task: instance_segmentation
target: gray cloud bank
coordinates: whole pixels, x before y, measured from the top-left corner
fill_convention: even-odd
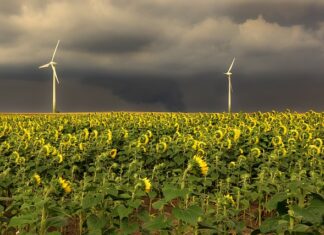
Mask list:
[[[50,71],[37,70],[38,66],[47,62],[50,58],[57,39],[62,39],[56,58],[58,64],[57,68],[61,83],[58,88],[58,106],[63,111],[108,111],[112,110],[153,111],[226,111],[227,82],[223,74],[233,57],[237,58],[233,71],[233,107],[234,111],[281,110],[288,108],[300,111],[312,109],[324,111],[324,92],[321,91],[324,86],[322,62],[324,58],[324,2],[312,0],[286,0],[282,1],[236,0],[227,1],[143,0],[86,0],[82,1],[70,0],[47,1],[33,0],[16,0],[8,1],[0,0],[0,82],[0,112],[39,111],[50,111],[51,90]]]

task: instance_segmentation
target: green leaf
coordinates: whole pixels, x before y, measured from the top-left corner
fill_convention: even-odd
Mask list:
[[[83,210],[88,209],[94,207],[100,203],[101,203],[101,202],[104,198],[102,194],[88,194],[83,198],[82,203],[82,208]]]
[[[217,227],[211,224],[208,224],[204,222],[199,222],[198,224],[198,228],[201,229],[218,230],[217,229]]]
[[[119,194],[118,197],[120,199],[129,199],[132,197],[130,195],[126,193],[121,193],[123,194]]]
[[[312,231],[311,227],[303,224],[298,224],[294,226],[293,232],[303,233],[310,232]]]
[[[94,230],[89,230],[88,234],[91,235],[102,235],[102,230],[100,229],[92,229]]]
[[[14,227],[31,224],[35,223],[37,220],[37,214],[33,213],[34,214],[28,214],[19,216],[15,216],[11,218],[9,223],[9,227]]]
[[[156,217],[151,220],[148,222],[144,223],[144,228],[151,231],[159,230],[167,228],[171,226],[171,222],[170,221],[165,219],[163,215]]]
[[[65,226],[67,223],[67,219],[65,217],[61,216],[54,216],[56,217],[51,217],[47,219],[46,224],[47,227],[55,227],[57,228]]]
[[[194,206],[191,206],[186,209],[182,209],[177,207],[173,209],[172,213],[174,216],[176,218],[190,224],[195,225],[198,221],[199,216],[200,216],[203,214],[202,209],[198,206],[196,205],[192,205]]]
[[[173,158],[174,162],[176,162],[178,166],[180,166],[185,162],[186,158],[185,159],[182,155],[178,155]]]
[[[118,192],[117,189],[113,188],[109,188],[105,190],[106,193],[111,196],[116,197],[118,196]]]
[[[137,199],[133,201],[128,201],[127,205],[130,207],[131,207],[135,209],[137,209],[142,203],[143,202],[139,199]]]
[[[316,196],[316,194],[312,196],[315,196],[310,202],[309,206],[305,208],[301,208],[296,205],[295,204],[292,208],[296,217],[302,217],[302,220],[309,223],[319,225],[323,223],[324,213],[324,199],[319,195]]]
[[[184,198],[188,191],[187,189],[181,189],[177,188],[173,185],[167,185],[162,189],[164,197],[164,201],[167,202],[171,201],[173,199],[180,197]]]
[[[266,209],[271,210],[277,209],[277,207],[278,203],[283,201],[287,199],[287,194],[285,192],[282,192],[278,193],[271,197],[271,198],[266,204]]]
[[[148,194],[148,195],[150,199],[154,199],[157,195],[158,194],[154,191],[150,191]]]
[[[262,222],[261,226],[260,227],[260,231],[263,233],[275,232],[279,233],[287,230],[288,228],[288,220],[284,220],[283,217],[278,217],[274,218],[269,218]]]
[[[143,210],[138,213],[138,218],[142,221],[148,221],[150,218],[149,212],[147,210]]]
[[[89,229],[89,230],[93,231],[91,230],[101,230],[106,224],[106,220],[103,216],[103,218],[101,218],[97,216],[92,214],[92,215],[89,216],[87,220],[87,225]]]
[[[280,218],[269,218],[262,222],[262,223],[260,227],[260,231],[263,233],[267,233],[274,232],[276,231],[279,225],[279,222]]]
[[[138,224],[133,224],[135,223],[131,224],[127,222],[129,221],[122,221],[121,228],[124,235],[132,234],[138,230],[139,229]]]
[[[117,211],[119,216],[122,221],[123,218],[127,218],[129,214],[133,211],[133,208],[127,208],[123,205],[119,205],[117,208]]]
[[[296,217],[300,216],[305,221],[314,224],[320,224],[323,222],[324,212],[324,202],[318,199],[313,199],[310,203],[310,205],[306,208],[301,208],[296,205],[292,208]]]
[[[158,210],[162,208],[166,203],[167,202],[163,199],[162,199],[158,201],[153,203],[152,206],[154,209],[158,209]]]
[[[61,232],[57,231],[53,231],[55,232],[51,232],[45,233],[48,235],[61,235]]]

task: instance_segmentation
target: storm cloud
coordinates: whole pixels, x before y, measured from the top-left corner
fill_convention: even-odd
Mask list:
[[[322,62],[324,58],[324,2],[312,0],[286,0],[282,1],[236,0],[205,1],[141,0],[86,0],[82,1],[72,0],[45,1],[37,0],[1,1],[0,14],[0,112],[42,112],[51,110],[51,70],[39,70],[38,66],[49,61],[58,38],[61,42],[55,59],[60,83],[57,89],[58,108],[63,111],[181,111],[186,112],[197,111],[218,112],[227,110],[227,80],[223,75],[235,55],[236,61],[233,70],[233,111],[279,110],[290,109],[301,111],[312,109],[322,111],[324,107],[324,92],[321,91],[324,86]]]

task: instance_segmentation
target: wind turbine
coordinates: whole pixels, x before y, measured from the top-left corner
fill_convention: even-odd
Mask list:
[[[47,67],[51,66],[53,73],[53,77],[52,75],[53,81],[53,97],[52,112],[55,113],[56,111],[56,85],[55,80],[56,80],[58,84],[59,82],[57,75],[55,66],[58,63],[54,62],[54,58],[59,44],[60,42],[60,40],[58,40],[56,47],[52,56],[52,58],[50,62],[41,66],[39,66],[39,69],[45,68],[49,68]]]
[[[233,66],[235,60],[235,56],[227,72],[225,73],[224,74],[228,76],[228,112],[231,113],[231,94],[232,90],[231,79],[231,74],[232,76],[231,70]]]

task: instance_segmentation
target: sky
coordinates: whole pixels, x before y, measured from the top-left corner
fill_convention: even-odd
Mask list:
[[[236,59],[232,71],[232,111],[237,112],[272,111],[284,111],[288,109],[299,112],[304,112],[309,110],[324,111],[324,0],[318,0],[157,0],[0,0],[0,112],[51,112],[52,100],[52,73],[50,69],[39,70],[38,66],[49,62],[57,42],[61,39],[55,59],[58,77],[60,82],[57,86],[57,109],[61,112],[145,111],[150,112],[227,112],[228,81],[224,74],[235,56]]]

